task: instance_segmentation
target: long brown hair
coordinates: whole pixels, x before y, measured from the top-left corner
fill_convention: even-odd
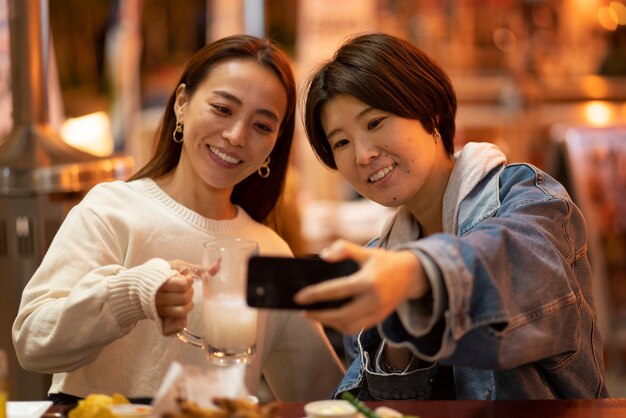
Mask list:
[[[321,113],[325,103],[336,96],[344,94],[349,95],[374,108],[389,112],[402,117],[418,120],[426,131],[433,134],[436,127],[440,134],[448,154],[452,155],[454,151],[455,119],[457,101],[453,86],[448,76],[440,66],[417,47],[406,41],[384,33],[372,33],[354,37],[342,45],[331,59],[310,77],[305,105],[304,123],[308,140],[319,159],[329,168],[337,169],[334,158],[321,122]]]
[[[263,222],[276,204],[282,192],[284,184],[294,132],[296,97],[295,83],[288,56],[270,40],[247,35],[236,35],[223,38],[205,46],[191,57],[176,86],[184,82],[186,91],[191,96],[217,63],[227,60],[242,59],[250,59],[273,71],[284,87],[287,98],[287,106],[285,115],[280,126],[276,143],[270,155],[271,176],[262,179],[257,173],[253,173],[235,186],[230,200],[240,206],[256,221]],[[176,96],[175,87],[167,102],[162,119],[155,135],[156,149],[150,161],[129,179],[129,181],[147,177],[155,179],[163,176],[172,171],[178,164],[183,145],[172,140],[172,136],[176,122],[174,107]]]

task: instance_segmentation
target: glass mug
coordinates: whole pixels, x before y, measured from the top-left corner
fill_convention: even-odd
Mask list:
[[[257,310],[248,306],[246,302],[246,289],[248,258],[259,253],[259,246],[255,241],[232,237],[218,239],[204,243],[202,270],[202,313],[203,335],[197,335],[185,329],[177,335],[181,341],[205,350],[210,363],[221,365],[249,364],[253,361],[256,349]]]

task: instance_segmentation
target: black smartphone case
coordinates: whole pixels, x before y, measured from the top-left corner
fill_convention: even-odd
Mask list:
[[[295,258],[280,257],[254,256],[249,259],[247,290],[247,302],[249,306],[260,308],[303,310],[301,309],[323,309],[337,307],[345,303],[348,299],[322,302],[306,305],[300,305],[293,302],[293,297],[301,288],[327,280],[352,274],[360,268],[355,261],[349,259],[334,263],[327,262],[316,256]]]

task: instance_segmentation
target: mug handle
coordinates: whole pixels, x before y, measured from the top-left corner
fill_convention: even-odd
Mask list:
[[[177,335],[178,339],[183,342],[199,348],[205,348],[205,344],[202,336],[197,335],[191,332],[185,327],[182,331],[178,332]],[[180,272],[180,274],[185,275],[190,274],[193,279],[197,280],[202,278],[203,269],[188,267]]]
[[[204,339],[200,336],[196,335],[191,332],[185,327],[183,330],[177,333],[178,339],[183,342],[199,348],[205,348]]]

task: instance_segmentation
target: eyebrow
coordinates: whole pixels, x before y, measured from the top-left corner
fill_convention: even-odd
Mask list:
[[[239,105],[243,104],[241,100],[237,97],[228,92],[220,90],[216,90],[212,92],[222,97]],[[268,109],[261,108],[254,111],[255,112],[266,116],[278,122],[280,118],[274,112]]]
[[[359,119],[363,117],[364,115],[373,110],[375,110],[376,109],[370,106],[368,106],[364,108],[364,109],[357,113],[355,119]],[[327,138],[331,138],[332,136],[342,130],[340,129],[342,128],[337,128],[335,129],[334,129],[326,135]]]

